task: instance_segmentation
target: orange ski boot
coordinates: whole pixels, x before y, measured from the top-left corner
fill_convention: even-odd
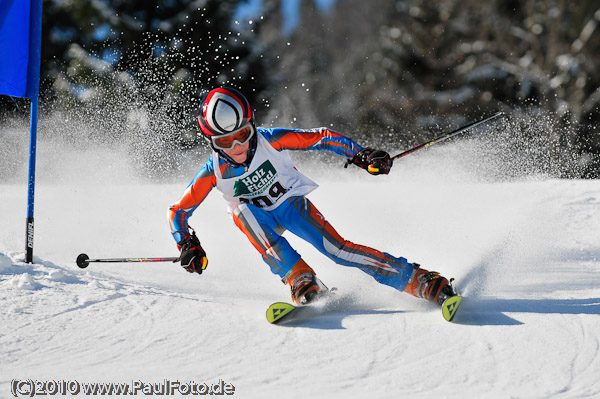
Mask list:
[[[431,272],[421,268],[419,264],[415,263],[413,265],[414,269],[407,285],[404,291],[418,298],[422,298],[440,305],[449,297],[456,295],[450,281],[436,272]]]
[[[292,301],[300,306],[314,301],[324,294],[328,292],[327,288],[316,276],[315,271],[301,259],[293,267],[284,278],[284,282],[290,286]]]

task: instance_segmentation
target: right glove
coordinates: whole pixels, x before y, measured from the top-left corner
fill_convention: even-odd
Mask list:
[[[393,164],[390,155],[386,152],[382,150],[375,150],[369,147],[363,149],[355,155],[352,159],[347,162],[346,166],[349,164],[354,164],[366,170],[373,175],[388,174]]]
[[[201,246],[199,240],[193,231],[192,234],[186,237],[179,242],[178,245],[181,251],[180,261],[183,268],[188,272],[202,274],[203,270],[206,269],[208,262],[205,252]]]

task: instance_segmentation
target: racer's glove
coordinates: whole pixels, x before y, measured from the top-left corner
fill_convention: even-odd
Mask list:
[[[177,244],[181,251],[180,261],[183,268],[188,272],[202,274],[203,270],[206,269],[208,262],[205,252],[201,246],[199,240],[193,231],[192,234],[186,237]]]
[[[363,149],[356,154],[352,159],[347,162],[346,168],[348,164],[354,164],[366,170],[373,175],[388,174],[393,164],[390,156],[386,151],[373,149],[368,147]]]

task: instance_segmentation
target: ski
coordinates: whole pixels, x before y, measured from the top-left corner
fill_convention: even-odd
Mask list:
[[[445,320],[451,322],[454,318],[462,300],[462,296],[458,295],[454,295],[449,297],[445,299],[441,306],[443,316]]]
[[[269,306],[266,312],[267,321],[272,324],[285,324],[293,321],[297,321],[305,318],[312,308],[311,306],[307,305],[298,306],[283,302],[276,302]]]
[[[302,320],[308,319],[323,313],[327,310],[323,305],[325,300],[335,295],[337,288],[333,287],[330,290],[321,283],[325,289],[319,295],[319,296],[309,303],[301,305],[295,305],[285,302],[277,302],[270,305],[266,312],[267,321],[271,324],[285,324]],[[319,304],[319,306],[315,306],[315,304]]]

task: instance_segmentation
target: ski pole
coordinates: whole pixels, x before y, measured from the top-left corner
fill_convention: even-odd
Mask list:
[[[505,114],[501,111],[492,115],[471,123],[436,138],[432,140],[414,147],[399,154],[391,158],[393,162],[394,161],[420,149],[425,148],[439,142],[447,139],[474,127]]]
[[[120,258],[98,259],[90,259],[87,254],[82,253],[77,257],[76,262],[78,266],[83,269],[87,267],[91,262],[112,263],[118,263],[141,262],[177,262],[181,259],[179,257],[145,258]]]

